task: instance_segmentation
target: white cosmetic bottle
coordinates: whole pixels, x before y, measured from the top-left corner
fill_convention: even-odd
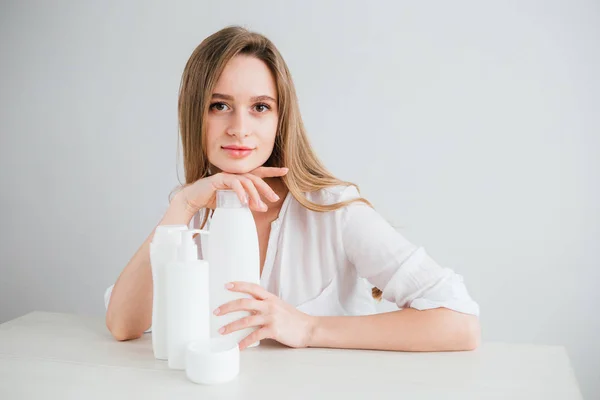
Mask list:
[[[153,283],[152,331],[152,345],[155,358],[162,360],[167,360],[168,355],[167,340],[167,328],[165,272],[166,265],[176,260],[177,254],[177,248],[181,242],[181,235],[177,232],[187,230],[188,226],[183,225],[160,225],[156,227],[152,242],[150,244],[150,259]]]
[[[228,190],[218,190],[216,196],[217,206],[210,223],[207,253],[207,257],[210,267],[210,306],[212,311],[223,304],[239,298],[251,298],[252,296],[238,292],[233,292],[225,288],[226,283],[234,281],[243,281],[260,284],[260,258],[258,236],[253,216],[248,206],[242,204],[234,191]],[[217,331],[223,326],[251,314],[248,312],[240,311],[216,316],[211,313],[211,337],[223,336]],[[256,326],[227,334],[225,335],[238,343],[254,331]],[[258,345],[259,341],[252,345]]]
[[[209,266],[207,261],[198,260],[198,250],[193,238],[194,233],[207,234],[207,231],[195,229],[180,232],[181,238],[181,245],[178,250],[178,256],[177,261],[168,264],[166,269],[167,299],[167,328],[168,350],[168,366],[173,369],[185,369],[186,348],[190,342],[195,342],[196,346],[209,348],[210,344],[209,274]]]

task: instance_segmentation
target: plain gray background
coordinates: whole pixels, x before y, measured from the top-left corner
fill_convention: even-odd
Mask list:
[[[338,177],[356,182],[380,212],[410,240],[423,246],[440,263],[462,273],[471,294],[480,304],[484,340],[566,345],[585,397],[594,399],[600,392],[600,328],[598,282],[600,147],[600,6],[595,1],[508,1],[350,2],[140,1],[2,1],[0,13],[0,173],[2,234],[0,244],[0,323],[34,310],[103,315],[103,295],[166,209],[169,193],[177,184],[177,97],[182,70],[193,49],[208,35],[229,24],[240,24],[267,35],[279,47],[293,74],[306,127],[318,155]]]

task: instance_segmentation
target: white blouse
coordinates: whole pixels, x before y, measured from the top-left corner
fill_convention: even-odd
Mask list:
[[[394,303],[401,309],[408,307],[421,310],[443,307],[467,314],[479,315],[479,306],[470,296],[463,282],[463,278],[450,269],[439,265],[422,248],[411,243],[398,232],[376,211],[362,202],[357,202],[332,212],[313,212],[303,207],[289,192],[282,205],[278,218],[272,222],[265,261],[260,281],[262,287],[305,313],[318,316],[353,315],[365,315],[377,313],[376,302],[371,295],[371,289],[374,285],[382,290],[384,299]],[[330,204],[359,197],[356,187],[336,186],[305,194],[308,199],[319,204]],[[113,286],[105,292],[105,305],[107,308]],[[197,214],[191,224],[196,227],[201,216]]]

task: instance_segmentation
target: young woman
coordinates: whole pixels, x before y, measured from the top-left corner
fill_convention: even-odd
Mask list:
[[[271,338],[291,347],[325,347],[415,351],[472,350],[480,342],[479,307],[470,297],[460,275],[439,265],[420,247],[413,245],[385,221],[359,193],[355,185],[336,179],[320,162],[311,148],[302,121],[291,75],[282,57],[272,42],[263,36],[240,27],[228,27],[206,38],[193,52],[183,72],[179,100],[179,115],[186,183],[172,198],[168,209],[159,224],[191,224],[204,227],[215,207],[215,192],[219,189],[233,189],[251,208],[256,223],[260,247],[261,285],[232,281],[228,289],[250,294],[253,298],[229,302],[213,311],[218,315],[247,309],[252,315],[225,326],[222,335],[252,326],[259,327],[239,344],[241,349],[261,339]],[[149,253],[151,233],[106,294],[108,328],[118,341],[139,338],[151,326],[152,280]],[[400,310],[376,314],[375,299],[382,297],[397,304]]]

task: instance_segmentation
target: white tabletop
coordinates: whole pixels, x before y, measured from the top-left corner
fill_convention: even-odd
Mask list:
[[[0,325],[0,399],[58,398],[63,399],[172,399],[242,398],[247,399],[332,399],[341,396],[345,399],[399,398],[406,399],[582,399],[564,347],[549,346],[485,343],[472,352],[416,353],[330,349],[291,349],[270,341],[263,341],[259,347],[241,351],[241,374],[231,383],[213,386],[197,385],[186,379],[184,371],[170,370],[165,361],[154,360],[150,333],[135,341],[119,342],[111,337],[102,319],[55,313],[35,312]]]

